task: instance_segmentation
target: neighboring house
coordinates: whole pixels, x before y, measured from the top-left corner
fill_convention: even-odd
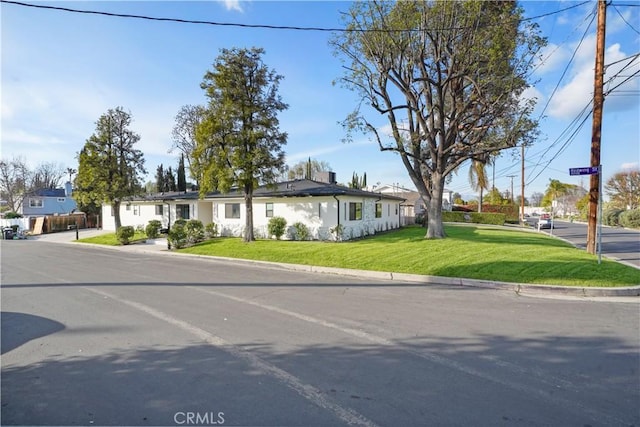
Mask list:
[[[393,195],[404,199],[405,200],[401,205],[401,215],[404,226],[413,222],[414,218],[424,214],[426,210],[426,206],[424,201],[418,192],[414,190],[407,189],[398,185],[383,185],[371,187],[371,192],[372,191],[384,194]],[[443,202],[442,209],[446,211],[450,211],[452,207],[452,193],[449,189],[444,189],[443,194]]]
[[[403,201],[401,197],[348,188],[335,183],[335,174],[329,174],[327,182],[302,179],[279,183],[272,187],[262,186],[256,189],[253,196],[253,223],[256,237],[267,238],[267,226],[270,219],[276,216],[285,217],[290,232],[294,223],[299,222],[306,224],[313,239],[330,240],[334,238],[330,230],[340,224],[343,229],[343,239],[348,240],[400,227],[400,206]],[[201,200],[197,191],[158,193],[121,202],[120,212],[122,225],[144,226],[152,219],[162,220],[163,227],[173,224],[177,218],[198,219],[204,224],[217,223],[219,233],[224,236],[241,236],[244,230],[246,213],[243,193],[233,190],[225,195],[217,192],[207,194]],[[105,205],[102,210],[104,230],[116,230],[111,205]]]
[[[77,205],[75,201],[71,196],[72,188],[71,183],[67,181],[65,188],[51,189],[39,189],[25,195],[23,201],[20,213],[25,217],[34,216],[43,216],[59,214],[68,214],[77,209]]]

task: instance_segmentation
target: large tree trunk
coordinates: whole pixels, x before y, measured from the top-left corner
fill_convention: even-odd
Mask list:
[[[119,201],[114,201],[112,204],[112,210],[113,208],[115,227],[116,231],[121,227],[120,208],[121,202]]]
[[[482,212],[483,196],[483,188],[481,185],[480,190],[479,197],[478,212],[480,213]]]
[[[245,230],[243,238],[244,242],[250,242],[255,240],[253,228],[253,214],[252,199],[253,189],[249,186],[245,186],[245,201],[246,213]]]
[[[446,237],[442,219],[442,204],[444,185],[444,178],[440,176],[436,176],[432,176],[432,181],[433,185],[431,197],[428,201],[428,221],[427,232],[425,238],[430,239],[438,239]]]

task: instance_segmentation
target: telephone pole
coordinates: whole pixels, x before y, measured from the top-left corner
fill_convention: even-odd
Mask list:
[[[596,51],[595,65],[594,98],[591,149],[591,156],[590,167],[599,167],[599,173],[590,175],[590,184],[588,214],[587,247],[587,253],[596,254],[597,220],[598,209],[600,194],[600,185],[602,178],[602,174],[600,158],[601,142],[601,134],[603,107],[604,98],[603,93],[604,71],[605,38],[606,16],[606,4],[605,0],[598,0],[598,9]]]
[[[521,149],[521,189],[520,218],[521,224],[524,225],[525,223],[524,219],[525,219],[524,215],[525,205],[525,145],[523,142]]]
[[[511,203],[514,204],[513,184],[513,180],[516,175],[508,175],[507,177],[511,179],[511,190],[510,195],[511,199]]]

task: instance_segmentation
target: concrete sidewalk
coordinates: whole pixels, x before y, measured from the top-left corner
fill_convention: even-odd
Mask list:
[[[366,277],[377,280],[387,280],[403,282],[430,284],[438,284],[512,291],[519,295],[579,298],[589,297],[594,298],[606,297],[605,300],[612,301],[611,297],[621,297],[616,300],[640,303],[640,286],[610,288],[612,287],[584,287],[562,286],[503,282],[471,279],[386,272],[293,264],[211,256],[187,254],[167,250],[167,238],[152,239],[144,243],[138,243],[122,246],[95,245],[82,243],[75,243],[77,233],[74,230],[33,236],[28,239],[54,243],[78,244],[96,246],[101,248],[129,252],[133,252],[171,256],[178,256],[237,263],[242,264],[323,274],[332,274],[353,277]],[[79,230],[79,238],[86,238],[109,233],[109,231],[91,229]]]

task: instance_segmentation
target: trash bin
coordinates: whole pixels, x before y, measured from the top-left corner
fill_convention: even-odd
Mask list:
[[[3,230],[3,238],[6,240],[12,240],[14,235],[13,230],[11,227],[5,227]]]

